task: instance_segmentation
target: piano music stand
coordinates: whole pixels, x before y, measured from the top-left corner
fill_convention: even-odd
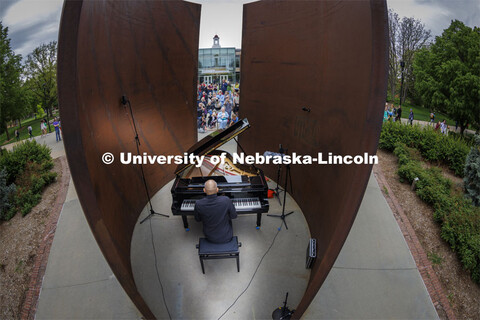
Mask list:
[[[293,211],[286,213],[285,214],[286,196],[288,188],[288,183],[290,180],[290,185],[293,185],[292,184],[290,168],[290,164],[286,164],[285,183],[285,187],[283,191],[284,192],[283,199],[282,215],[271,214],[267,214],[267,216],[280,218],[285,226],[288,231],[288,227],[286,221],[286,217],[295,212]],[[290,186],[292,192],[293,194],[293,191],[292,186]],[[280,230],[281,228],[282,227],[277,228]]]

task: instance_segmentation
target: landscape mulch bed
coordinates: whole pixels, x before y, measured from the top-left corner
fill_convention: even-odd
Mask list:
[[[398,165],[396,156],[389,152],[378,150],[379,166],[389,186],[411,225],[423,249],[429,258],[436,276],[440,280],[441,286],[457,319],[480,319],[480,285],[473,282],[468,272],[464,270],[456,254],[440,236],[440,225],[433,220],[433,209],[422,201],[411,188],[409,184],[401,183],[397,173]],[[446,168],[441,167],[444,175],[453,181],[454,188],[458,191],[462,189],[462,179],[455,176]],[[439,315],[443,320],[447,318],[446,313],[440,310]]]
[[[24,217],[19,213],[9,221],[0,223],[0,319],[33,319],[35,314],[36,306],[45,270],[59,215],[65,199],[70,177],[65,156],[54,160],[54,170],[57,174],[57,180],[44,190],[41,202],[33,208],[31,212]]]

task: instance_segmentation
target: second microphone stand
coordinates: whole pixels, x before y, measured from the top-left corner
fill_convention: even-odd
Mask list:
[[[286,196],[288,188],[288,182],[290,182],[290,188],[293,194],[292,181],[290,168],[290,164],[286,164],[285,182],[284,187],[282,214],[281,215],[273,214],[267,214],[267,216],[274,217],[282,219],[283,223],[288,231],[288,227],[286,221],[286,217],[295,212],[293,211],[286,213],[285,212],[286,200]]]

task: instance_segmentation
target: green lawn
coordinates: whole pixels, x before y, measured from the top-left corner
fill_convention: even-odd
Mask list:
[[[33,136],[41,135],[40,125],[41,119],[30,118],[22,120],[20,130],[19,128],[20,136],[20,140],[28,139],[29,137],[28,130],[28,126],[32,126],[32,132]],[[15,136],[15,130],[18,129],[18,126],[8,128],[9,134],[11,139],[7,141],[6,133],[0,134],[0,146],[15,142],[16,141]],[[53,133],[54,127],[50,124],[50,127]],[[58,112],[54,112],[54,116],[58,116]],[[52,119],[49,120],[52,124]],[[48,133],[48,126],[47,131]]]
[[[413,106],[409,101],[403,103],[402,108],[402,118],[408,119],[411,108],[414,114],[414,120],[426,121],[430,121],[430,111],[429,109],[417,106]],[[455,126],[455,120],[450,119],[447,115],[437,112],[435,112],[435,123],[444,119],[449,126]],[[394,102],[397,107],[399,103],[398,97]]]

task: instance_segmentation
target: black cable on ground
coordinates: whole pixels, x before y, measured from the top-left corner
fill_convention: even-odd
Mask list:
[[[172,317],[168,308],[168,306],[165,297],[163,285],[161,281],[160,276],[158,271],[158,267],[156,251],[154,241],[152,225],[151,219],[150,218],[149,222],[151,234],[151,240],[153,249],[155,265],[155,268],[158,281],[161,287],[162,296],[164,304],[168,314],[170,320],[172,319]]]
[[[222,314],[217,320],[220,320],[236,303],[239,299],[247,290],[251,284],[263,260],[273,246],[278,235],[280,233],[283,222],[283,220],[282,219],[282,223],[278,229],[277,233],[273,239],[271,244],[262,257],[257,266],[254,273],[251,278],[247,286],[239,295],[234,301]]]

